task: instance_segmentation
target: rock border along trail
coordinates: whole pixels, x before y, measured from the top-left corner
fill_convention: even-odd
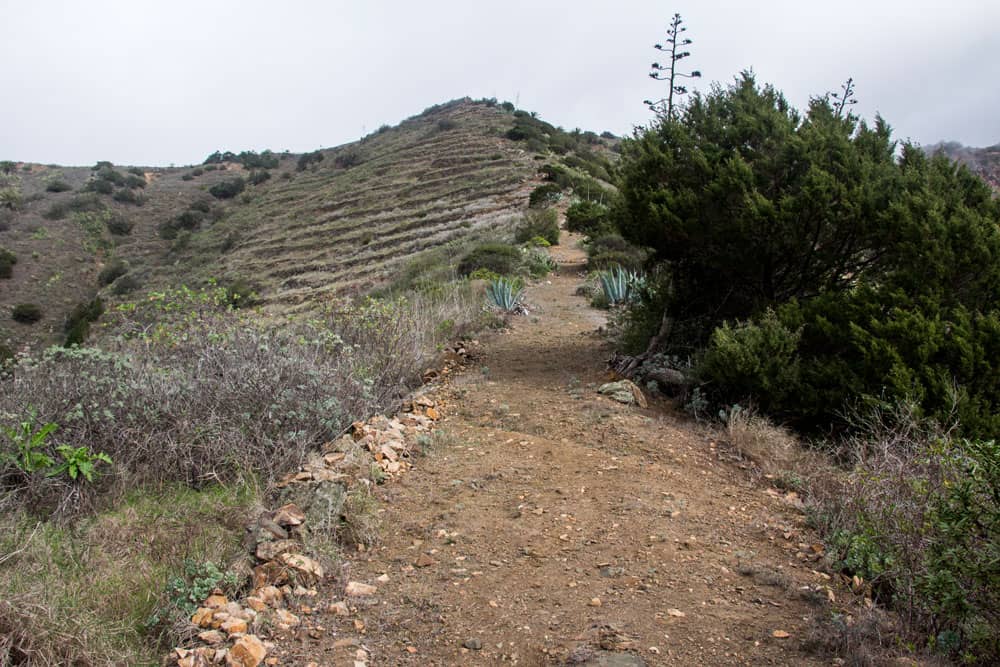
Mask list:
[[[794,500],[752,482],[746,472],[723,460],[713,441],[661,402],[644,409],[619,403],[595,391],[610,379],[604,366],[611,350],[597,331],[606,318],[575,293],[586,261],[572,235],[552,251],[560,266],[553,276],[528,290],[531,314],[514,318],[509,331],[487,337],[463,369],[431,391],[440,419],[425,455],[409,458],[413,468],[377,489],[381,505],[381,540],[367,552],[353,553],[308,596],[285,601],[300,622],[276,630],[265,661],[283,665],[763,665],[826,664],[802,649],[817,611],[833,594],[828,577],[816,571],[814,541]]]

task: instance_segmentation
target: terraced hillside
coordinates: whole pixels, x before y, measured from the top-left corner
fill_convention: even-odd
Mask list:
[[[360,142],[326,152],[321,163],[261,190],[248,205],[238,207],[194,243],[202,248],[233,246],[219,258],[217,271],[228,279],[245,278],[257,288],[264,303],[299,305],[334,292],[363,290],[392,278],[416,253],[482,232],[509,229],[524,209],[538,163],[517,144],[501,136],[511,126],[510,116],[497,109],[465,101],[440,107],[391,129],[386,128]],[[196,249],[191,261],[198,264]]]
[[[567,133],[509,105],[463,99],[432,107],[394,127],[385,126],[355,143],[305,154],[267,154],[268,164],[261,166],[258,154],[216,154],[209,164],[186,167],[122,167],[100,162],[92,168],[4,162],[0,192],[0,250],[16,260],[6,278],[0,276],[0,342],[13,349],[62,342],[70,314],[100,298],[105,308],[147,290],[183,284],[196,287],[211,280],[253,288],[262,304],[279,309],[304,309],[332,294],[355,293],[392,282],[419,262],[432,263],[425,250],[453,258],[478,239],[509,235],[528,202],[541,165],[560,159],[577,162],[563,166],[591,191],[595,180],[578,168],[581,164],[601,174],[614,139],[592,133]],[[12,312],[19,303],[37,305],[38,322],[16,322]],[[218,188],[239,180],[240,186],[227,194]]]

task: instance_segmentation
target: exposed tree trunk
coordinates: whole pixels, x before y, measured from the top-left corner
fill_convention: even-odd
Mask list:
[[[632,378],[645,361],[657,351],[669,336],[672,330],[674,321],[665,310],[658,332],[650,340],[645,351],[639,355],[616,357],[611,363],[614,370],[623,377]]]

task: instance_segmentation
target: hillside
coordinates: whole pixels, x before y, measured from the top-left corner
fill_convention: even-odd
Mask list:
[[[956,142],[941,142],[926,148],[928,153],[942,152],[950,158],[966,166],[979,175],[995,190],[1000,191],[1000,144],[982,148],[969,147]]]
[[[211,280],[252,292],[266,306],[304,308],[332,294],[358,293],[399,277],[401,269],[423,251],[509,233],[525,207],[539,165],[579,143],[581,152],[592,153],[585,145],[606,153],[613,142],[592,133],[566,133],[508,105],[462,99],[430,108],[394,127],[385,126],[355,143],[303,155],[286,154],[218,154],[212,163],[196,167],[124,167],[102,163],[92,168],[5,162],[9,189],[19,194],[0,222],[0,245],[17,257],[10,279],[0,280],[0,338],[13,348],[61,342],[65,321],[74,309],[100,295],[106,306],[144,289],[205,284]],[[38,304],[40,320],[28,324],[11,321],[12,307],[21,303]],[[507,137],[518,122],[532,125],[532,136]],[[242,191],[209,193],[237,179],[247,183]]]

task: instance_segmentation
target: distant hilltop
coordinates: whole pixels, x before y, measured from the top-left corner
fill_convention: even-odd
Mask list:
[[[967,166],[989,183],[994,190],[1000,192],[1000,143],[984,148],[980,148],[965,146],[958,142],[942,142],[925,147],[925,151],[929,154],[941,152],[950,158]]]

